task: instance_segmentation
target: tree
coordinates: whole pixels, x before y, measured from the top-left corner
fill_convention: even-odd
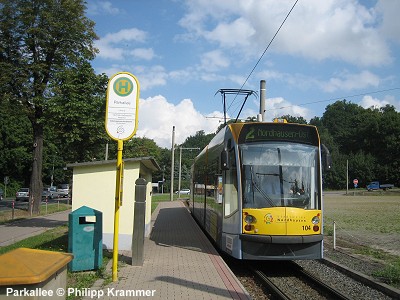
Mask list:
[[[303,117],[299,116],[297,117],[289,115],[284,115],[277,119],[286,119],[289,123],[306,124],[307,124],[307,122]]]
[[[207,134],[202,130],[196,132],[194,136],[188,136],[184,142],[181,146],[187,148],[197,148],[201,149],[197,152],[200,152],[211,140],[215,135],[216,134]]]
[[[400,139],[400,114],[396,112],[393,106],[388,105],[380,109],[374,108],[365,109],[358,105],[343,100],[327,106],[326,110],[322,118],[314,118],[309,123],[318,126],[322,142],[331,150],[333,163],[333,171],[329,176],[329,184],[332,188],[345,186],[345,179],[343,175],[346,169],[346,163],[349,162],[351,176],[359,179],[360,184],[364,184],[371,180],[376,180],[393,183],[399,185],[399,180],[398,176],[400,167],[399,151]]]
[[[363,128],[362,124],[364,119],[364,109],[356,104],[344,101],[337,101],[333,104],[327,106],[322,118],[322,123],[324,127],[328,129],[336,143],[340,145],[340,151],[348,154],[352,152],[354,153],[358,151],[362,134],[358,131]]]
[[[29,182],[29,164],[31,160],[31,144],[29,141],[32,134],[30,124],[28,118],[14,105],[8,101],[3,101],[1,104],[0,117],[0,178],[8,176],[10,180],[15,181],[19,185],[28,186]]]
[[[106,133],[104,126],[105,106],[105,99],[108,77],[104,74],[96,75],[91,65],[87,61],[83,60],[75,66],[68,68],[63,72],[56,75],[53,81],[52,91],[56,94],[49,100],[46,118],[51,126],[51,132],[49,132],[49,138],[55,145],[58,153],[57,157],[62,157],[65,165],[66,162],[77,162],[90,161],[94,159],[104,158],[105,154],[105,144],[110,140]],[[71,151],[71,149],[81,149],[78,151]]]
[[[46,0],[37,1],[29,0],[18,0],[12,1],[0,0],[0,67],[5,71],[0,82],[0,93],[6,99],[13,100],[28,117],[31,124],[33,134],[32,147],[33,156],[30,185],[31,191],[30,205],[35,213],[39,213],[42,189],[43,142],[45,115],[49,101],[54,95],[50,85],[55,75],[70,67],[74,66],[82,60],[92,60],[96,52],[93,42],[97,37],[94,31],[94,22],[85,17],[85,7],[83,1],[69,0],[62,1]]]
[[[154,141],[154,140],[144,137],[143,138],[137,137],[132,138],[132,139],[125,143],[124,148],[124,157],[128,158],[143,157],[152,157],[157,161],[160,157],[161,149]]]

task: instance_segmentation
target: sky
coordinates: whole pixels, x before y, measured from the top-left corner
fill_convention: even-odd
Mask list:
[[[97,74],[104,73],[110,77],[119,72],[128,72],[133,74],[139,82],[140,90],[137,136],[153,139],[160,147],[171,148],[172,129],[175,125],[175,143],[179,145],[202,129],[206,134],[215,132],[223,120],[224,106],[220,89],[239,89],[252,90],[257,93],[249,96],[239,116],[237,116],[244,101],[243,95],[226,95],[226,113],[228,118],[243,119],[257,116],[260,106],[259,93],[261,80],[266,80],[266,99],[264,119],[270,121],[283,115],[302,117],[308,121],[314,117],[322,117],[327,106],[343,99],[366,108],[373,107],[377,108],[390,104],[400,111],[400,24],[399,19],[400,1],[392,0],[263,0],[87,0],[87,17],[95,22],[95,31],[99,38],[95,44],[99,51],[92,64]]]

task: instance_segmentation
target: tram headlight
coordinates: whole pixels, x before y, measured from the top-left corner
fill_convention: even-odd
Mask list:
[[[315,224],[319,224],[320,223],[320,219],[319,216],[314,216],[312,219],[312,223]]]
[[[313,230],[314,232],[318,232],[320,229],[318,225],[320,223],[320,219],[319,214],[318,215],[313,217],[312,220],[313,225],[314,223]]]
[[[254,216],[246,214],[245,218],[244,219],[244,220],[246,224],[244,227],[245,230],[248,231],[252,230],[252,226],[251,224],[256,222],[256,218]]]
[[[244,220],[249,226],[251,223],[255,223],[256,220],[254,216],[250,215],[246,215]]]

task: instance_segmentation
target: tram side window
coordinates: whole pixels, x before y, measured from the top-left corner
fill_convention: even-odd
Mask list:
[[[226,172],[225,180],[224,201],[225,199],[224,214],[225,216],[229,216],[238,209],[238,195],[237,186],[238,188],[237,179],[237,171],[235,157],[235,151],[232,149],[229,153],[229,160],[230,164],[231,164],[229,168]]]
[[[203,200],[204,199],[205,187],[205,179],[204,170],[203,170],[200,168],[199,168],[194,175],[194,200],[198,202]]]

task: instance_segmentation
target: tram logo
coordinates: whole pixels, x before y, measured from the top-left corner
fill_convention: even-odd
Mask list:
[[[255,133],[255,128],[253,127],[251,127],[246,135],[245,140],[247,140],[245,141],[250,140],[255,138],[254,131]]]
[[[267,213],[264,217],[264,221],[266,224],[270,224],[273,223],[273,217],[271,213]]]

